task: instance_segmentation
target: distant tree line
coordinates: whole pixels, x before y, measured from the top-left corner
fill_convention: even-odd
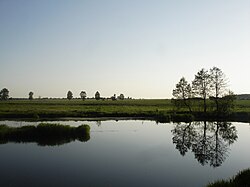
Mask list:
[[[6,88],[2,88],[4,89],[0,90],[0,100],[7,100],[12,98],[9,98],[9,90]],[[120,94],[117,98],[115,93],[114,96],[111,96],[110,99],[115,100],[123,100],[125,99],[124,94]],[[81,91],[80,93],[80,97],[83,101],[86,100],[87,96],[87,95],[86,91]],[[94,96],[94,99],[99,100],[104,99],[106,98],[102,98],[99,91],[97,91]],[[68,91],[67,94],[66,98],[69,100],[73,99],[73,95],[72,91]],[[30,91],[28,94],[28,98],[26,99],[33,100],[34,98],[34,92]],[[50,99],[48,98],[42,98],[45,99]],[[41,99],[40,95],[39,98],[40,99]],[[128,98],[131,99],[133,98]]]
[[[115,93],[113,97],[112,95],[110,98],[112,100],[123,100],[125,99],[124,94],[120,94],[117,98]],[[98,91],[97,90],[94,96],[94,99],[98,100],[102,100],[105,98],[102,98],[100,92]],[[80,94],[80,96],[83,101],[86,100],[87,96],[87,95],[86,91],[81,91]],[[67,94],[67,99],[69,100],[73,99],[73,93],[70,91],[68,91]]]
[[[222,70],[216,67],[214,67],[209,70],[202,69],[196,74],[194,79],[191,84],[183,77],[180,80],[176,85],[176,88],[174,89],[172,94],[174,98],[173,101],[176,108],[185,107],[189,110],[190,114],[194,111],[196,104],[197,106],[197,101],[202,101],[203,112],[207,114],[208,102],[209,101],[213,102],[212,111],[219,115],[225,115],[229,113],[233,106],[233,102],[235,99],[235,95],[231,91],[227,89],[228,85],[227,82],[228,82],[226,77]]]

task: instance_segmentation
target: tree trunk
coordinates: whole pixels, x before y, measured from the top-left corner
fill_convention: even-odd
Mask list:
[[[204,113],[208,112],[207,111],[206,98],[203,99],[204,103]]]

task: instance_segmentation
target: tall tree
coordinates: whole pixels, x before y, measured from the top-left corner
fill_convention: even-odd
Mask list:
[[[9,96],[9,90],[7,88],[3,88],[0,92],[0,99],[3,100],[8,100]]]
[[[185,79],[186,78],[182,77],[179,82],[179,83],[176,84],[176,88],[174,89],[172,94],[175,98],[176,99],[182,101],[183,101],[184,104],[187,108],[188,106],[189,111],[192,112],[191,108],[191,104],[190,101],[187,101],[191,98],[192,94],[192,89],[190,85]]]
[[[29,100],[32,100],[33,98],[33,94],[34,94],[31,90],[29,93]]]
[[[215,100],[216,106],[216,111],[218,112],[220,111],[219,104],[219,98],[222,97],[226,90],[227,84],[227,80],[224,73],[223,74],[222,70],[216,67],[214,67],[210,69],[211,81],[213,88],[213,93],[212,91],[214,102]]]
[[[100,100],[101,96],[100,98],[100,93],[97,91],[95,94],[95,98],[96,100]]]
[[[68,91],[67,94],[67,99],[70,100],[73,98],[73,93],[70,91]]]
[[[81,96],[82,100],[85,100],[87,95],[85,91],[81,91],[80,94],[80,98]]]
[[[212,89],[211,84],[211,76],[208,71],[203,68],[195,76],[195,78],[192,83],[192,87],[194,95],[202,98],[203,99],[203,103],[204,113],[206,113],[207,109],[207,103],[206,101],[210,94]]]

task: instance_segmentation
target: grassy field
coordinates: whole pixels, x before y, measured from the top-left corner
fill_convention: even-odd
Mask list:
[[[165,116],[173,114],[174,108],[170,100],[165,99],[153,99],[119,100],[115,101],[109,100],[87,100],[83,101],[79,99],[68,100],[64,99],[49,99],[45,100],[16,100],[0,101],[0,118],[31,118],[35,119],[50,118],[77,117],[83,117],[87,118],[98,117],[137,117],[152,118],[156,118],[160,116]],[[250,100],[236,100],[235,103],[234,114],[240,115],[249,116],[250,112]],[[196,108],[196,112],[201,112],[202,108],[197,105]],[[187,109],[184,108],[178,111],[183,113],[188,112]]]
[[[118,117],[138,117],[151,116],[158,111],[170,112],[172,108],[170,100],[118,100],[120,101],[102,100],[97,101],[95,100],[88,100],[84,101],[80,100],[56,100],[34,100],[30,101],[28,100],[12,101],[8,101],[0,102],[0,117],[36,117],[37,114],[40,117]]]

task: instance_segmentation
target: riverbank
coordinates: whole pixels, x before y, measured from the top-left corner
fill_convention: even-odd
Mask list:
[[[173,107],[171,100],[165,99],[147,99],[125,100],[119,100],[115,101],[107,100],[87,100],[83,101],[79,99],[68,100],[64,99],[48,99],[44,100],[18,100],[0,101],[0,119],[18,119],[41,120],[66,119],[96,119],[100,118],[101,119],[140,119],[155,120],[160,122],[179,121],[206,120],[214,120],[218,118],[210,111],[205,115],[203,113],[200,107],[198,105],[191,116],[186,109],[176,110]],[[221,117],[221,120],[249,122],[250,120],[250,100],[235,100],[235,106],[231,114],[225,117]]]
[[[246,187],[250,186],[250,169],[246,169],[246,170],[241,171],[235,176],[227,180],[220,180],[215,182],[208,185],[206,186],[209,187]]]

